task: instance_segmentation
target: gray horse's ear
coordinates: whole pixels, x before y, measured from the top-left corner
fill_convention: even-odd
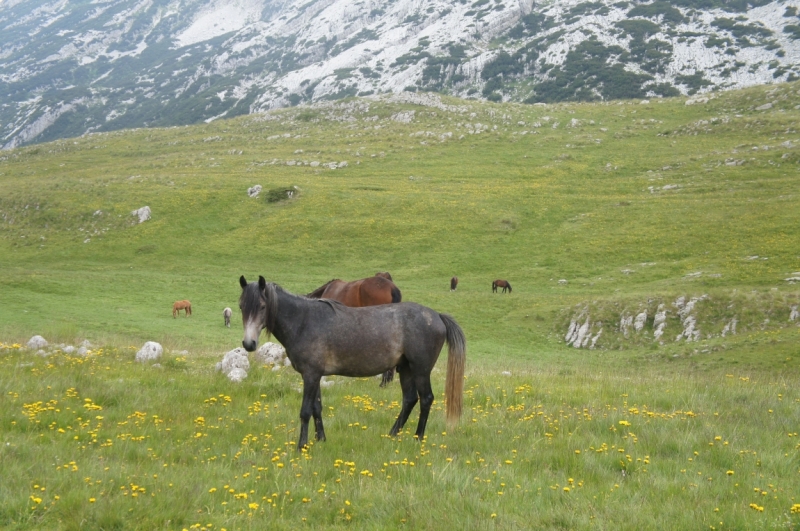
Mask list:
[[[259,276],[259,286],[260,290],[264,291],[266,287],[266,281],[264,277],[263,276]]]
[[[247,284],[247,282],[244,276],[242,275],[239,280],[242,289],[246,288]]]

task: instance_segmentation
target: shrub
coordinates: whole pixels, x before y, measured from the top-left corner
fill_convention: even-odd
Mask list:
[[[294,197],[296,193],[297,189],[291,185],[290,187],[283,187],[273,188],[267,191],[264,195],[265,201],[268,203],[274,203],[282,201],[285,201]]]

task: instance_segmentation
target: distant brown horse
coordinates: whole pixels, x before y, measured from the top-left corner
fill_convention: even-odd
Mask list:
[[[498,287],[502,288],[502,292],[505,293],[506,289],[510,294],[512,290],[510,283],[506,280],[502,280],[498,279],[492,283],[492,291],[496,293]]]
[[[450,289],[451,291],[455,291],[457,289],[458,281],[459,281],[457,276],[453,276],[450,281]]]
[[[180,310],[185,310],[185,314],[188,318],[192,313],[191,305],[190,301],[186,300],[176,301],[173,305],[173,319],[180,313]]]
[[[375,276],[350,282],[346,282],[339,279],[332,280],[307,295],[308,298],[325,299],[330,299],[338,301],[349,307],[362,307],[401,302],[402,296],[400,291],[394,283],[385,276],[392,277],[387,273],[379,273]],[[383,387],[393,380],[395,370],[394,368],[384,372],[380,386]]]

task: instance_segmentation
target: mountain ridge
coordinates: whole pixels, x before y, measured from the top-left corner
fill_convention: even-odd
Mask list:
[[[361,95],[421,90],[495,101],[543,102],[676,96],[797,79],[800,74],[800,1],[681,0],[677,2],[577,1],[537,4],[532,0],[432,0],[359,0],[240,0],[224,3],[214,0],[57,0],[40,5],[32,0],[8,0],[0,4],[0,140],[4,149],[85,133],[135,127],[182,125],[295,105]]]

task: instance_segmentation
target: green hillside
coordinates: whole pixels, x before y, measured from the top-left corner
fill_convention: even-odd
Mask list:
[[[800,275],[800,83],[715,94],[707,99],[531,106],[440,100],[353,100],[195,126],[99,134],[4,152],[0,158],[0,520],[3,529],[488,529],[743,529],[800,527],[798,454],[800,339],[797,312]],[[322,392],[327,441],[296,453],[301,378],[294,371],[253,364],[246,380],[236,385],[214,371],[214,364],[243,338],[236,310],[231,329],[223,327],[222,308],[237,307],[240,274],[254,281],[259,274],[296,293],[307,293],[333,278],[359,278],[390,270],[404,297],[453,315],[467,334],[468,350],[463,422],[449,431],[442,411],[443,363],[433,372],[435,403],[424,442],[413,441],[417,412],[399,437],[385,436],[398,412],[399,385],[379,389],[376,380],[334,377]],[[85,357],[58,348],[38,357],[23,347],[34,333],[56,344],[93,343]],[[134,353],[146,340],[160,341],[168,351],[158,365],[134,363]],[[194,315],[172,319],[172,302],[191,299]],[[491,282],[499,277],[512,283],[512,293],[491,293]],[[153,218],[140,224],[131,211],[149,205]],[[461,279],[456,293],[448,290],[453,274]],[[248,197],[248,187],[263,186],[258,198]]]
[[[453,313],[465,326],[475,358],[513,357],[525,361],[559,350],[575,304],[599,304],[606,327],[597,347],[626,347],[611,331],[619,326],[620,311],[662,301],[668,308],[677,297],[709,296],[704,334],[720,335],[725,310],[737,296],[752,310],[749,320],[740,315],[739,332],[786,327],[798,291],[786,279],[800,269],[798,210],[798,84],[718,94],[691,106],[682,99],[539,106],[498,105],[448,100],[436,107],[386,101],[354,100],[321,108],[297,108],[200,126],[100,134],[10,151],[0,160],[0,266],[4,303],[0,307],[0,333],[17,341],[37,333],[67,341],[83,337],[135,344],[152,338],[181,351],[216,352],[238,343],[238,331],[221,329],[221,309],[236,304],[239,275],[264,277],[303,294],[333,278],[356,279],[388,269],[408,299]],[[171,302],[189,298],[196,309],[192,320],[172,320]],[[297,194],[287,201],[266,202],[267,190],[297,186]],[[515,291],[508,297],[489,292],[494,278],[509,279]],[[139,225],[130,211],[148,205],[153,219]],[[247,189],[259,183],[265,190],[258,198],[248,198]],[[456,293],[447,290],[452,274],[462,280]],[[679,332],[680,323],[668,322],[667,337]],[[411,123],[398,122],[398,113],[413,112]],[[333,170],[323,164],[344,162],[348,165]]]

